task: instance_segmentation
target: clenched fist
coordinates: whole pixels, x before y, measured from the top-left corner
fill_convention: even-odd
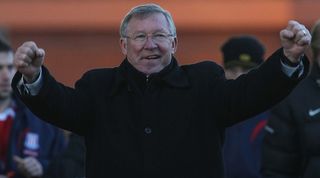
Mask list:
[[[310,33],[306,28],[305,26],[301,24],[296,21],[291,20],[290,22],[289,20],[287,27],[280,32],[280,38],[283,49],[284,54],[291,62],[295,63],[299,62],[300,58],[305,52],[306,50],[309,46],[311,41],[311,37]]]
[[[42,65],[44,60],[45,52],[43,49],[37,47],[36,43],[29,41],[31,42],[26,42],[21,45],[16,51],[14,57],[14,64],[18,71],[23,74],[23,76],[27,83],[31,83],[35,81],[39,74],[41,69],[41,65]]]

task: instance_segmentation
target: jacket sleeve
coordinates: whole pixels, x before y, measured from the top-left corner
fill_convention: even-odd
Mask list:
[[[288,98],[282,102],[275,107],[271,111],[271,115],[265,128],[267,132],[263,142],[262,149],[262,165],[261,170],[263,178],[298,178],[300,174],[302,166],[302,154],[300,150],[300,139],[298,131],[298,126],[294,119],[292,112],[293,108],[290,104],[290,100]]]
[[[88,82],[88,77],[81,78],[79,82],[78,87],[74,88],[69,87],[65,86],[61,83],[57,82],[54,78],[45,67],[42,68],[43,84],[38,94],[34,96],[22,94],[18,91],[17,85],[21,78],[22,74],[18,72],[15,75],[12,82],[12,87],[15,95],[19,97],[33,113],[43,120],[63,129],[67,130],[83,135],[85,132],[86,126],[90,125],[93,122],[89,120],[92,116],[94,112],[92,110],[93,106],[89,96],[94,92],[90,91],[91,86]]]
[[[302,59],[304,68],[303,73],[299,78],[292,78],[285,74],[282,67],[281,61],[283,54],[283,50],[281,47],[269,57],[263,64],[247,73],[238,77],[236,80],[223,80],[223,77],[216,79],[212,77],[211,82],[209,82],[209,88],[212,88],[214,92],[209,93],[208,97],[212,103],[213,108],[219,108],[219,111],[215,114],[219,118],[219,125],[226,127],[249,118],[267,110],[278,103],[290,94],[290,93],[307,74],[309,69],[309,64],[306,55]]]

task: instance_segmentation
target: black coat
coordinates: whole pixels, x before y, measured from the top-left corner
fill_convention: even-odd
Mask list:
[[[267,125],[267,129],[268,131],[264,139],[262,159],[262,169],[263,177],[267,178],[271,178],[275,177],[280,178],[316,178],[320,177],[320,69],[317,63],[315,64],[310,75],[297,86],[295,90],[282,102],[271,110],[271,115]]]
[[[60,155],[55,157],[50,163],[47,170],[42,178],[84,178],[85,176],[85,146],[84,141],[82,137],[72,133],[69,137],[69,140],[67,148]]]
[[[222,68],[213,62],[203,62],[191,65],[179,66],[173,57],[171,64],[160,72],[147,78],[132,67],[126,60],[118,67],[106,69],[99,69],[88,72],[76,83],[75,89],[69,88],[57,83],[44,67],[43,70],[43,86],[39,94],[34,97],[26,95],[20,96],[32,111],[49,122],[84,136],[87,150],[86,157],[86,172],[88,178],[108,177],[113,178],[141,177],[152,178],[156,177],[177,178],[216,178],[223,177],[223,167],[221,153],[222,136],[224,128],[267,109],[288,95],[298,81],[287,77],[282,71],[280,62],[281,50],[279,50],[264,64],[260,68],[240,77],[236,80],[226,80]],[[13,85],[14,87],[21,78],[21,74],[17,73],[14,78]],[[304,58],[306,72],[308,67]],[[15,86],[15,93],[20,94]]]

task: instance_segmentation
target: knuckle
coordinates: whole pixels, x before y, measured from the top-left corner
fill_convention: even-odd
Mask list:
[[[27,58],[27,55],[25,53],[21,53],[18,57],[19,59],[23,60]]]
[[[33,41],[26,41],[24,44],[28,46],[33,45],[35,45],[35,42]]]

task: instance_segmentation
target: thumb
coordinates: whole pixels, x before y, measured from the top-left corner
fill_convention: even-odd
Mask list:
[[[286,29],[284,30],[282,30],[280,35],[282,39],[286,39],[289,40],[294,38],[294,33],[293,32]]]
[[[33,63],[35,67],[39,67],[43,64],[45,53],[45,51],[43,49],[39,48],[35,51],[35,59],[37,59],[33,61]]]
[[[36,50],[36,57],[41,58],[43,58],[45,56],[45,52],[44,49],[40,48]]]

